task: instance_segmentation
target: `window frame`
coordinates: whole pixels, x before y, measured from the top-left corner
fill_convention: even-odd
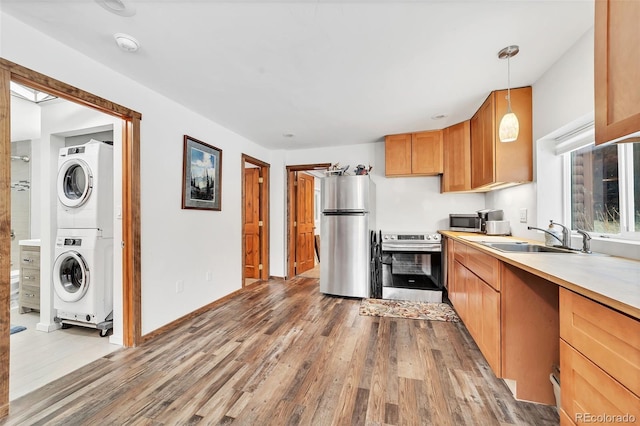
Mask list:
[[[640,229],[635,229],[634,194],[633,159],[633,151],[634,143],[617,143],[618,155],[618,174],[620,217],[620,233],[614,233],[590,232],[591,235],[596,237],[629,240],[640,240]],[[562,201],[563,223],[572,224],[571,213],[572,209],[571,202],[571,154],[575,151],[590,146],[594,148],[599,148],[606,145],[595,145],[595,138],[588,142],[572,146],[570,150],[565,150],[559,154],[562,158]],[[577,230],[571,229],[573,234]]]

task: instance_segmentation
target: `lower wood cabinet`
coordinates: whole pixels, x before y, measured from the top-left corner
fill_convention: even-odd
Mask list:
[[[468,259],[468,256],[473,256],[476,250],[453,241],[454,255],[452,259],[454,263],[453,270],[453,278],[450,282],[449,291],[449,298],[464,323],[490,366],[497,377],[501,377],[500,323],[500,292],[476,275],[473,269],[469,269],[469,264],[463,264],[457,259]],[[460,255],[465,252],[465,256]]]
[[[555,397],[549,377],[553,366],[559,363],[558,286],[548,281],[505,263],[487,253],[455,240],[447,240],[448,274],[448,297],[496,376],[514,381],[516,385],[515,396],[519,399],[555,405]]]
[[[584,423],[595,423],[593,419],[585,416],[612,416],[603,423],[624,423],[616,418],[627,419],[632,415],[636,422],[640,422],[640,321],[565,289],[560,289],[560,360],[562,408],[571,420],[577,424]]]
[[[614,422],[613,418],[634,418],[640,422],[640,399],[628,389],[615,380],[587,358],[563,340],[560,344],[561,398],[562,408],[575,423],[599,423],[603,424],[624,423],[621,421]],[[591,415],[594,419],[602,415],[604,421],[593,421]]]
[[[640,424],[640,320],[594,301],[482,251],[470,245],[447,237],[448,296],[450,300],[496,376],[515,383],[515,398],[522,400],[554,405],[556,401],[549,375],[555,365],[560,365],[561,409],[559,413],[561,425],[629,423]]]

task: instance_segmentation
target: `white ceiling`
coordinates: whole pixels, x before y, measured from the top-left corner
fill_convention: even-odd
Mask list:
[[[534,84],[593,24],[593,0],[551,0],[349,1],[303,0],[297,1],[123,0],[136,14],[130,17],[117,16],[91,0],[0,0],[1,10],[231,130],[265,147],[289,149],[376,142],[389,134],[441,128],[470,118],[491,90],[507,88],[507,62],[496,57],[499,49],[511,44],[520,45],[520,53],[511,60],[511,87]],[[113,33],[127,33],[138,39],[142,48],[136,53],[123,52],[114,44]],[[446,119],[432,120],[432,115],[447,113]]]

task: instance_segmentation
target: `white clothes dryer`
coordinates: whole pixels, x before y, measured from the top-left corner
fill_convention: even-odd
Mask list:
[[[85,144],[76,146],[62,148],[59,154],[57,184],[58,206],[57,215],[58,229],[98,229],[102,231],[102,237],[113,237],[113,146],[93,139]]]
[[[98,229],[58,229],[54,253],[55,257],[53,269],[54,307],[57,311],[57,317],[62,321],[69,320],[94,327],[108,319],[113,310],[113,239],[100,237]]]

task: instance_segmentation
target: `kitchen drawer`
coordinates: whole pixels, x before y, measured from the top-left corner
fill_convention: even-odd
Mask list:
[[[38,287],[26,285],[20,288],[19,302],[20,308],[29,308],[39,310],[40,308],[40,288]]]
[[[40,285],[40,270],[33,268],[21,268],[20,279],[21,285],[33,285],[39,287]]]
[[[500,291],[500,261],[492,256],[470,247],[466,247],[466,257],[465,266],[476,275],[495,289]]]
[[[456,260],[459,262],[464,265],[466,264],[466,256],[467,246],[459,242],[455,241],[452,240],[453,244],[453,250],[454,260]]]
[[[637,395],[640,395],[640,321],[634,319],[566,289],[560,288],[560,337]]]
[[[576,424],[585,423],[595,423],[594,417],[606,415],[610,417],[603,423],[612,424],[611,416],[632,416],[640,420],[640,399],[629,390],[561,339],[560,344],[561,399],[562,408],[567,414],[569,418],[574,420]]]
[[[40,255],[39,248],[35,248],[35,250],[31,250],[23,247],[20,253],[20,263],[21,267],[32,267],[39,268],[40,264]]]

